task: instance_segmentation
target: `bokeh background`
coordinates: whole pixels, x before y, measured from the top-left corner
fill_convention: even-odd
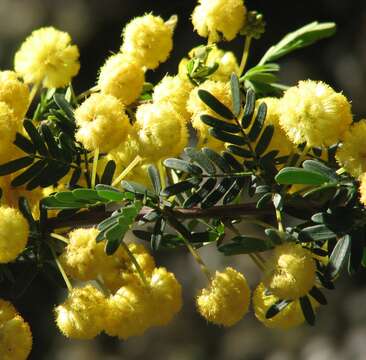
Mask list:
[[[336,291],[326,293],[330,304],[319,311],[317,327],[312,328],[305,326],[286,332],[282,332],[266,329],[250,314],[233,328],[225,329],[209,325],[195,312],[193,298],[198,289],[204,286],[204,278],[187,253],[183,251],[179,253],[168,252],[156,254],[158,264],[168,267],[176,273],[183,286],[185,301],[183,310],[169,327],[149,330],[145,336],[123,342],[102,335],[93,341],[84,342],[67,340],[59,334],[53,322],[53,307],[62,300],[65,294],[51,279],[41,274],[22,297],[15,300],[15,304],[31,325],[34,337],[32,360],[115,360],[119,359],[134,360],[152,359],[167,360],[219,360],[286,360],[290,359],[313,360],[366,359],[366,302],[365,273],[338,281]],[[14,53],[26,36],[37,27],[52,25],[70,33],[81,52],[81,71],[75,82],[76,91],[83,91],[94,85],[98,69],[110,53],[118,50],[121,43],[120,33],[125,23],[133,17],[152,11],[166,19],[175,13],[179,15],[179,22],[175,35],[175,49],[170,59],[157,70],[148,74],[149,80],[156,82],[167,73],[174,73],[180,60],[192,47],[204,42],[193,31],[189,18],[195,4],[195,0],[31,0],[0,0],[0,69],[11,68]],[[352,100],[355,117],[360,118],[366,115],[365,87],[366,49],[366,2],[362,0],[343,1],[327,0],[309,0],[305,2],[252,0],[246,0],[247,7],[263,12],[267,22],[267,32],[260,41],[254,42],[249,64],[255,64],[268,47],[279,40],[285,33],[311,21],[335,21],[338,25],[338,31],[335,37],[293,54],[281,61],[281,80],[289,86],[302,79],[324,80]],[[201,253],[211,268],[222,268],[229,263],[245,273],[253,288],[258,282],[258,272],[244,257],[224,258],[211,249],[206,249]],[[242,40],[221,45],[241,55]]]

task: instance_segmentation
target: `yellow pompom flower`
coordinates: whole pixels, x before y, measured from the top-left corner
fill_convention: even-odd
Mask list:
[[[79,60],[79,52],[76,45],[71,45],[71,38],[69,34],[58,30],[52,27],[45,27],[34,31],[23,43],[15,56],[14,63],[15,71],[23,78],[25,83],[31,83],[36,84],[42,82],[43,86],[49,88],[56,88],[63,87],[69,84],[71,80],[78,72],[80,67]]]
[[[69,233],[69,243],[60,257],[60,261],[65,270],[72,278],[84,281],[96,279],[101,268],[106,260],[107,257],[104,252],[104,243],[96,243],[96,238],[99,233],[98,229],[94,228],[78,228]]]
[[[260,283],[255,290],[253,294],[253,307],[255,315],[259,321],[269,328],[274,328],[286,330],[301,325],[305,321],[299,300],[295,300],[290,303],[277,314],[273,317],[269,319],[266,318],[266,313],[270,307],[280,300],[280,298],[268,292],[263,283]],[[320,304],[317,302],[310,296],[310,301],[314,311]]]
[[[363,173],[360,178],[360,185],[359,189],[360,195],[360,200],[363,205],[366,206],[366,173]]]
[[[168,103],[152,103],[148,104],[144,104],[139,106],[136,113],[136,123],[135,123],[141,143],[149,158],[158,160],[165,157],[174,157],[179,155],[188,144],[188,130],[183,116],[177,113],[172,105]]]
[[[1,359],[8,360],[25,360],[28,356],[32,347],[32,335],[29,326],[17,312],[17,311],[11,303],[0,298],[0,349]]]
[[[76,134],[76,139],[82,143],[88,150],[94,150],[98,148],[103,152],[107,152],[116,147],[124,141],[130,127],[129,119],[125,112],[122,104],[118,99],[111,95],[99,94],[93,94],[78,107],[75,111],[75,119],[79,128]]]
[[[267,153],[274,150],[278,150],[279,152],[278,156],[284,156],[288,155],[292,152],[294,148],[293,144],[287,136],[285,132],[280,125],[279,120],[279,108],[280,100],[272,97],[268,97],[257,100],[256,105],[256,112],[257,112],[259,105],[264,102],[267,106],[267,113],[263,128],[263,131],[267,125],[272,125],[274,128],[274,132],[272,138],[268,147],[265,153]],[[259,135],[258,139],[261,137]]]
[[[114,295],[110,297],[108,301],[106,318],[104,324],[104,329],[109,336],[117,336],[122,339],[126,339],[130,337],[143,335],[148,328],[152,326],[152,305],[147,288],[141,283],[140,279],[136,279],[136,281],[132,282],[120,288]]]
[[[183,78],[178,76],[165,76],[159,84],[154,88],[153,97],[153,102],[162,104],[167,103],[171,105],[175,110],[179,114],[187,121],[191,120],[190,119],[190,114],[186,108],[187,103],[190,93],[193,89],[193,84],[189,81],[187,77]]]
[[[173,273],[169,272],[164,268],[156,268],[151,275],[150,286],[151,302],[153,303],[154,309],[152,313],[152,321],[154,326],[166,326],[180,310],[182,306],[182,289],[180,284],[175,277]]]
[[[24,251],[28,240],[29,230],[29,226],[26,220],[22,215],[19,210],[5,206],[0,206],[0,263],[7,263],[15,259],[20,253]]]
[[[128,24],[126,26],[123,32],[123,43],[121,49],[122,52],[129,55],[134,61],[148,69],[153,69],[157,68],[159,64],[166,61],[173,47],[173,29],[171,24],[165,22],[161,17],[150,14],[143,15],[145,16],[135,18]]]
[[[29,100],[29,91],[28,86],[19,80],[17,74],[12,71],[0,71],[0,100],[6,103],[13,111],[16,119],[19,126],[20,127],[22,121],[28,108]]]
[[[17,315],[2,323],[0,321],[0,352],[2,360],[26,360],[31,352],[32,344],[32,336],[30,328],[28,324],[24,320],[21,316]]]
[[[203,289],[197,298],[196,302],[199,313],[210,322],[218,325],[231,326],[241,320],[244,315],[248,312],[250,301],[250,289],[244,276],[232,268],[228,267],[222,272],[216,272],[211,281],[209,287]]]
[[[303,248],[301,245],[292,243],[286,243],[275,247],[273,256],[266,265],[266,269],[263,278],[263,282],[267,289],[271,291],[273,294],[281,299],[296,299],[307,294],[315,284],[316,276],[316,265],[311,253],[309,250]]]
[[[341,145],[338,149],[336,154],[336,158],[338,162],[348,173],[357,178],[363,174],[366,170],[366,152],[365,148],[366,126],[366,120],[365,119],[353,124],[346,133],[343,141]]]
[[[298,85],[290,88],[286,91],[280,102],[279,108],[280,116],[280,124],[283,128],[291,141],[295,144],[300,144],[306,142],[308,146],[329,146],[334,144],[343,138],[345,132],[348,128],[352,121],[352,116],[350,103],[345,96],[340,93],[335,92],[330,86],[322,82],[309,80],[305,81],[300,81]]]
[[[124,285],[136,280],[137,272],[126,251],[121,246],[113,255],[106,257],[106,258],[101,267],[101,276],[106,287],[113,293],[114,293]],[[136,243],[129,243],[128,247],[130,251],[134,256],[145,276],[150,277],[155,267],[155,262],[153,257],[151,256],[143,245]]]
[[[8,301],[4,300],[0,298],[0,324],[1,324],[11,319],[17,315],[18,314],[17,311],[13,305]]]
[[[97,336],[102,330],[105,317],[106,299],[102,293],[96,288],[90,285],[87,285],[82,288],[74,288],[69,294],[65,302],[55,308],[56,323],[60,330],[66,337],[74,339],[91,339]]]
[[[4,102],[0,100],[0,132],[1,136],[0,141],[0,164],[7,162],[13,159],[14,155],[17,153],[16,146],[12,144],[15,139],[18,128],[18,122],[16,118],[12,109]]]
[[[243,0],[199,0],[199,5],[194,10],[192,17],[192,21],[194,28],[201,37],[208,37],[210,42],[216,42],[220,40],[221,36],[225,39],[229,41],[233,40],[244,26],[246,19],[246,10]]]
[[[215,46],[209,53],[207,60],[207,65],[212,66],[216,63],[218,64],[218,68],[210,77],[211,80],[218,81],[226,82],[230,80],[232,73],[238,73],[239,69],[239,64],[238,66],[237,60],[233,52],[228,51],[224,51],[220,49]]]
[[[98,87],[101,89],[102,93],[112,95],[120,100],[124,105],[128,105],[134,102],[139,96],[143,88],[145,79],[144,72],[141,66],[136,63],[132,58],[123,54],[119,54],[110,56],[103,66],[100,71],[98,82]]]
[[[122,339],[126,339],[130,337],[142,335],[147,329],[153,326],[162,326],[167,325],[181,308],[182,304],[182,300],[181,287],[173,274],[169,272],[164,268],[158,268],[153,271],[150,277],[147,277],[148,284],[144,284],[139,277],[135,277],[124,286],[119,289],[108,301],[107,316],[105,324],[105,330],[109,336],[117,336]]]
[[[226,82],[227,83],[209,80],[192,90],[187,103],[187,109],[192,115],[192,125],[197,132],[198,140],[197,147],[207,147],[219,151],[224,150],[224,143],[210,135],[209,132],[210,127],[205,124],[201,121],[201,115],[207,114],[219,119],[223,119],[206,105],[198,96],[198,91],[202,89],[207,91],[210,93],[230,109],[232,108],[232,101],[230,89],[230,84]]]

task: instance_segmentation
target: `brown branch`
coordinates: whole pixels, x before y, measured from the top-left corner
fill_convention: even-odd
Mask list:
[[[187,219],[202,218],[211,219],[238,218],[242,216],[250,216],[267,215],[273,212],[271,208],[263,209],[257,209],[255,203],[249,203],[247,204],[215,206],[207,209],[195,208],[188,209],[180,208],[172,209],[172,215],[179,219]],[[77,213],[67,218],[59,218],[55,217],[47,219],[47,227],[50,231],[57,228],[94,225],[99,223],[110,216],[111,213],[106,211],[103,209],[95,209],[91,210],[88,210]],[[152,211],[152,208],[144,207],[140,212],[137,218],[138,220],[142,219],[145,215]]]

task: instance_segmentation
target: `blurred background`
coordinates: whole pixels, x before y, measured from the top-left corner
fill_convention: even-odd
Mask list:
[[[366,299],[365,274],[338,280],[336,291],[327,292],[329,304],[318,312],[318,324],[313,328],[305,326],[286,332],[280,332],[264,328],[250,313],[237,325],[229,329],[225,329],[209,325],[194,310],[194,294],[205,285],[204,278],[199,272],[198,268],[186,252],[177,253],[168,252],[156,254],[157,263],[173,271],[183,285],[185,301],[183,310],[168,327],[151,329],[144,336],[123,342],[103,335],[91,342],[69,341],[59,334],[53,322],[53,307],[63,300],[65,293],[50,280],[41,274],[22,297],[14,302],[22,314],[30,322],[35,339],[31,360],[115,360],[119,359],[134,360],[146,359],[175,360],[223,359],[228,360],[284,360],[293,359],[310,360],[366,359]],[[191,49],[205,41],[193,33],[189,17],[195,5],[196,0],[62,0],[0,0],[0,69],[12,68],[13,54],[30,32],[38,27],[52,25],[70,33],[81,52],[81,71],[75,82],[76,91],[83,91],[94,85],[97,72],[110,52],[117,52],[121,44],[120,34],[124,24],[134,17],[152,11],[167,19],[173,14],[179,14],[179,22],[175,35],[175,49],[170,59],[157,70],[148,74],[149,81],[156,82],[167,73],[175,73],[180,58]],[[281,62],[281,80],[291,86],[301,79],[323,80],[352,99],[355,118],[363,117],[366,112],[366,102],[364,97],[366,60],[366,2],[362,0],[343,1],[325,0],[312,0],[299,2],[254,0],[246,0],[247,8],[263,11],[267,24],[267,31],[261,40],[254,42],[249,63],[254,65],[270,45],[276,42],[286,33],[312,21],[335,21],[339,27],[336,36],[321,42],[310,48],[294,53]],[[204,249],[201,254],[212,269],[220,269],[229,264],[244,272],[253,287],[260,281],[258,271],[243,257],[223,258],[213,249]],[[243,45],[242,40],[219,45],[236,52],[239,57]]]

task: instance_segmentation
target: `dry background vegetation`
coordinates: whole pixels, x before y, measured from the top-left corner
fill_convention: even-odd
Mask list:
[[[365,272],[352,279],[346,278],[339,280],[336,291],[327,294],[330,305],[320,310],[316,328],[304,326],[286,333],[266,329],[250,314],[236,326],[230,329],[222,329],[207,324],[194,311],[193,294],[205,283],[198,269],[186,252],[180,253],[162,253],[157,255],[157,264],[167,266],[176,273],[184,288],[185,304],[182,312],[169,327],[149,330],[145,336],[124,342],[101,336],[94,341],[87,342],[69,341],[58,334],[52,318],[52,308],[63,298],[63,293],[47,276],[39,276],[23,297],[14,302],[24,316],[31,324],[35,340],[31,360],[113,360],[117,359],[202,360],[206,359],[245,360],[278,360],[299,359],[324,360],[365,359],[366,349],[366,303]],[[202,40],[192,32],[189,16],[195,6],[196,0],[62,0],[0,0],[0,69],[12,67],[12,55],[26,35],[39,26],[53,25],[69,32],[80,48],[82,69],[75,84],[77,90],[82,91],[93,85],[97,71],[110,51],[117,51],[120,45],[120,33],[123,26],[129,19],[150,10],[167,18],[174,13],[180,14],[180,20],[175,36],[174,55],[154,73],[149,74],[150,81],[158,81],[166,72],[174,73],[180,58],[191,48]],[[361,0],[344,1],[324,0],[311,0],[304,2],[248,0],[247,5],[264,13],[268,30],[261,41],[254,43],[250,63],[254,64],[267,47],[287,32],[313,20],[334,21],[338,24],[338,32],[335,37],[292,55],[282,62],[283,69],[281,75],[284,82],[291,85],[302,79],[308,78],[326,81],[338,90],[342,89],[353,102],[353,110],[358,118],[366,115],[365,87],[366,77],[366,2]],[[245,273],[253,286],[258,282],[258,273],[244,257],[225,259],[212,249],[204,249],[203,256],[212,268],[221,268],[230,262]],[[223,44],[239,53],[242,45],[239,40],[229,44]],[[0,298],[9,290],[0,287]]]

